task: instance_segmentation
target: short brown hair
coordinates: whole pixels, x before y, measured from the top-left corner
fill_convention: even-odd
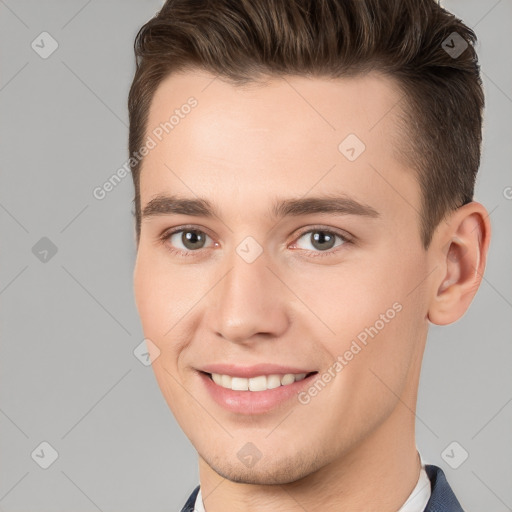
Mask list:
[[[131,156],[143,145],[151,100],[159,84],[171,73],[179,70],[199,68],[210,72],[235,85],[258,81],[258,77],[268,75],[297,75],[337,77],[362,75],[374,69],[395,79],[405,98],[398,110],[402,136],[396,151],[408,167],[415,170],[422,194],[420,218],[422,240],[425,248],[429,246],[434,229],[449,211],[472,201],[476,176],[480,163],[484,98],[479,66],[474,44],[477,38],[473,30],[433,0],[168,0],[159,12],[139,30],[135,40],[136,72],[129,93],[129,151]],[[140,235],[141,212],[139,182],[142,161],[137,160],[132,169],[135,191],[134,199],[137,241]],[[459,56],[449,48],[465,49]]]

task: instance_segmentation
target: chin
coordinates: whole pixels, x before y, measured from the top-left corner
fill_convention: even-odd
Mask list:
[[[257,485],[281,485],[296,482],[306,477],[317,470],[321,465],[318,460],[312,460],[295,453],[294,457],[282,458],[266,461],[262,458],[252,468],[246,468],[236,457],[234,461],[227,461],[226,458],[210,457],[201,456],[206,463],[220,476],[235,483],[239,483]]]

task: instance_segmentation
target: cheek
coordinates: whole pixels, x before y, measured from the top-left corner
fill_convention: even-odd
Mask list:
[[[156,380],[169,407],[179,419],[178,412],[186,406],[181,386],[177,382],[178,374],[177,362],[182,345],[173,341],[178,337],[177,333],[184,323],[179,321],[186,313],[188,299],[185,291],[181,289],[182,283],[176,281],[175,274],[158,258],[140,248],[134,270],[134,291],[135,299],[142,325],[144,336],[158,347],[159,355],[151,364]]]
[[[141,248],[138,253],[134,271],[134,289],[136,302],[143,324],[154,327],[164,323],[169,324],[175,316],[180,303],[179,298],[184,296],[185,291],[182,287],[182,279],[180,279],[179,268],[169,266],[161,256],[153,253],[150,249]]]
[[[309,315],[312,322],[316,321],[323,331],[327,326],[335,338],[345,334],[355,335],[376,322],[381,314],[385,314],[388,309],[392,308],[394,303],[403,301],[402,285],[398,280],[398,276],[391,278],[386,270],[375,265],[354,262],[351,266],[342,264],[338,267],[322,267],[312,268],[307,272],[302,273],[302,277],[294,277],[294,291],[312,311],[318,314],[317,320],[313,315]],[[325,327],[321,326],[320,320],[324,321]]]
[[[177,358],[192,335],[191,330],[194,326],[194,313],[198,303],[207,290],[201,283],[205,283],[203,274],[198,267],[194,270],[188,265],[171,265],[164,255],[153,254],[149,251],[141,250],[137,257],[134,273],[134,294],[145,337],[151,339],[160,351],[159,364],[169,368],[174,368],[177,363]]]
[[[296,291],[313,312],[318,312],[319,319],[312,315],[308,315],[310,326],[319,333],[325,333],[322,342],[333,358],[343,356],[348,350],[347,356],[352,361],[351,366],[360,367],[362,372],[368,373],[368,368],[383,368],[385,374],[392,374],[392,368],[399,375],[403,375],[412,356],[418,341],[424,333],[424,305],[422,304],[420,287],[415,290],[419,276],[425,275],[416,263],[398,264],[393,254],[386,254],[372,264],[368,262],[354,262],[354,265],[341,266],[337,269],[331,268],[329,273],[318,269],[308,275],[307,279],[300,280],[300,290]]]
[[[134,271],[134,291],[135,299],[145,336],[151,339],[161,348],[161,340],[172,325],[176,305],[177,291],[169,272],[162,268],[157,259],[146,253],[143,249],[139,249]]]

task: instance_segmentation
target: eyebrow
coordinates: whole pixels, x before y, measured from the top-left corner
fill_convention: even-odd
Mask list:
[[[372,207],[345,196],[329,196],[325,197],[317,197],[281,199],[276,199],[270,210],[270,216],[273,220],[289,216],[298,216],[312,214],[326,213],[342,215],[355,215],[375,218],[380,216],[379,212]],[[197,216],[210,218],[219,217],[217,209],[208,200],[201,198],[194,199],[184,198],[172,195],[157,195],[143,208],[142,219],[162,215],[180,215]]]

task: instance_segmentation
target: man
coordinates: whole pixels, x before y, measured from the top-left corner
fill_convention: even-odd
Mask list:
[[[137,69],[129,95],[131,164],[135,187],[137,257],[134,275],[135,296],[157,381],[172,412],[199,454],[200,483],[182,511],[325,511],[434,512],[463,510],[440,468],[424,463],[415,444],[415,410],[421,364],[429,323],[448,325],[463,316],[481,283],[491,233],[486,209],[472,198],[480,157],[483,95],[472,30],[431,0],[178,0],[166,2],[157,16],[142,27],[135,42]]]

